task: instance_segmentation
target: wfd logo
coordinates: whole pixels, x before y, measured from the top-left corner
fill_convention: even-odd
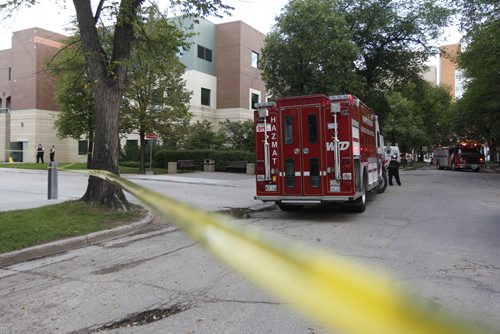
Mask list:
[[[350,142],[346,141],[342,141],[338,143],[339,149],[341,151],[346,150],[349,148]],[[327,142],[326,145],[326,151],[333,151],[334,149],[334,142]]]

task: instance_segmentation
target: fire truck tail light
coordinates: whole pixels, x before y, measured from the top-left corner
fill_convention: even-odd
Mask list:
[[[342,173],[342,179],[345,180],[352,180],[352,174],[350,173]]]
[[[260,161],[256,161],[256,165],[255,168],[256,174],[265,174],[265,166],[264,161],[258,160]]]
[[[279,172],[278,169],[274,168],[271,169],[271,174],[274,175],[278,175]]]

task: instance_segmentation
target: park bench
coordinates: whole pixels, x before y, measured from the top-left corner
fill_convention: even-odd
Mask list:
[[[194,164],[194,161],[192,160],[177,160],[177,169],[179,170],[183,170],[190,169],[194,171],[195,169],[199,167],[199,165]]]
[[[241,172],[245,173],[246,171],[247,165],[247,161],[227,161],[225,166],[224,169],[226,171],[231,172],[229,171],[236,172]]]

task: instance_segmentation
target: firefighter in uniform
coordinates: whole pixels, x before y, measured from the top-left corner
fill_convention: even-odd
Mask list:
[[[400,161],[397,155],[395,154],[394,153],[391,157],[389,164],[389,185],[392,186],[393,184],[393,175],[395,179],[399,187],[401,184],[399,175],[399,171]]]

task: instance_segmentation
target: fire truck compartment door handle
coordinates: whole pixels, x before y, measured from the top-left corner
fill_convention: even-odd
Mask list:
[[[308,148],[304,148],[303,151],[304,154],[308,154],[309,153],[309,149]]]
[[[293,153],[297,155],[300,154],[300,149],[299,148],[295,148],[293,152]]]

